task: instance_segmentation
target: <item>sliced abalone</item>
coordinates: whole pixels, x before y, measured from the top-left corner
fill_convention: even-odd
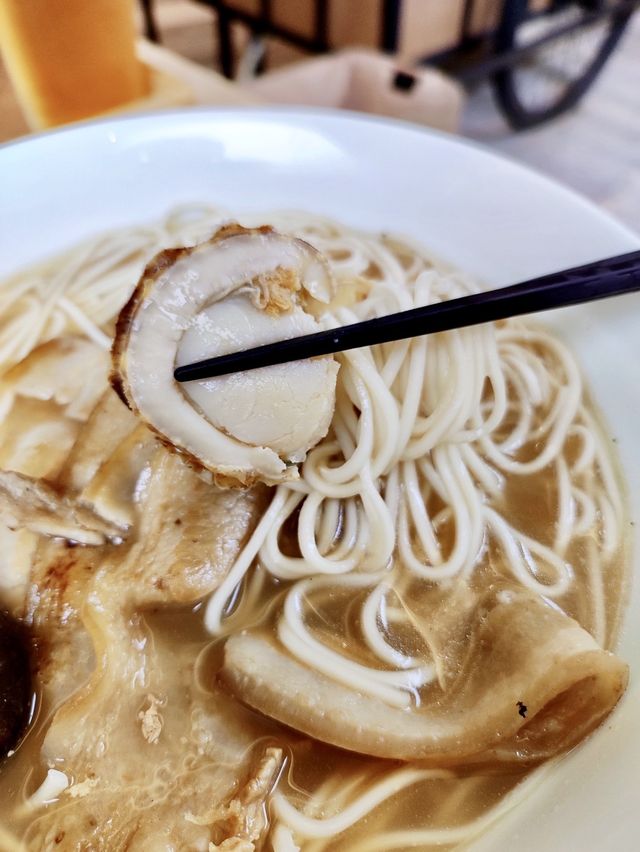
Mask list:
[[[273,483],[297,477],[296,465],[327,432],[333,412],[338,365],[330,356],[178,385],[173,376],[176,366],[318,331],[322,327],[317,318],[333,293],[332,275],[322,256],[305,242],[279,234],[269,227],[246,229],[233,224],[222,229],[209,241],[193,248],[166,250],[152,261],[119,318],[113,352],[113,384],[130,407],[169,444],[215,474],[218,483],[247,485],[257,480]]]

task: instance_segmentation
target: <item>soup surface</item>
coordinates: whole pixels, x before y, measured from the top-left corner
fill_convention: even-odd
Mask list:
[[[149,260],[162,248],[202,243],[229,217],[212,207],[196,206],[177,210],[158,224],[101,236],[2,285],[0,439],[0,604],[32,636],[36,703],[26,735],[0,763],[1,848],[20,849],[357,850],[454,848],[484,831],[552,770],[552,762],[596,728],[615,705],[626,684],[626,667],[613,654],[627,592],[627,521],[614,450],[572,355],[561,341],[533,323],[510,321],[340,355],[334,413],[328,433],[306,456],[297,479],[245,489],[220,488],[123,405],[107,382],[115,321]],[[327,258],[337,287],[318,322],[342,324],[473,292],[477,284],[394,236],[365,234],[308,214],[270,213],[251,219],[305,239]]]

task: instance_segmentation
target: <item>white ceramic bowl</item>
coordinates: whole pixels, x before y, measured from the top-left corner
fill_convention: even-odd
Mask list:
[[[80,125],[0,148],[0,276],[105,228],[159,218],[173,204],[202,199],[238,210],[294,207],[327,214],[361,228],[390,230],[417,238],[436,253],[497,286],[640,247],[640,239],[580,197],[542,176],[461,140],[401,123],[367,119],[343,113],[262,109],[258,110],[192,110],[118,119]],[[475,850],[517,849],[521,852],[628,851],[640,849],[640,621],[632,616],[640,610],[640,583],[635,582],[619,652],[632,666],[631,686],[625,700],[604,728],[560,764],[524,804],[473,845]],[[640,404],[640,295],[546,315],[546,320],[573,345],[618,443],[630,493],[632,519],[640,523],[640,449],[637,426]],[[637,575],[640,571],[638,544],[633,551]]]

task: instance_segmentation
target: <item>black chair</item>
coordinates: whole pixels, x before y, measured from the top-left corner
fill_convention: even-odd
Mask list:
[[[552,0],[541,8],[530,0],[495,0],[500,18],[486,32],[476,33],[471,29],[475,0],[464,0],[459,40],[443,52],[423,57],[420,63],[442,68],[466,85],[488,79],[494,88],[498,105],[513,128],[520,129],[535,126],[558,115],[576,104],[594,81],[615,49],[635,10],[640,9],[640,0]],[[235,64],[232,36],[232,23],[239,22],[246,26],[255,40],[273,36],[313,54],[328,52],[332,47],[329,35],[329,0],[299,0],[313,18],[312,35],[304,35],[274,21],[271,0],[259,0],[258,11],[253,13],[229,4],[228,0],[196,0],[215,11],[218,42],[218,59],[224,76],[232,78]],[[394,54],[398,47],[399,23],[403,0],[380,0],[378,48]],[[549,74],[545,57],[548,50],[562,56],[566,85],[557,86],[557,74]],[[148,38],[158,41],[158,31],[153,18],[152,0],[141,0]],[[601,37],[594,43],[590,60],[585,63],[583,53],[584,32],[595,26],[599,27]],[[537,35],[528,35],[531,23],[535,18]],[[568,10],[574,13],[569,23],[562,17]],[[350,2],[356,10],[359,0],[338,0],[343,3]],[[541,85],[545,87],[541,101],[540,95]],[[258,68],[264,70],[263,58]]]
[[[329,0],[307,0],[313,16],[313,31],[311,36],[306,36],[280,24],[273,20],[271,0],[260,0],[259,11],[254,14],[231,5],[224,0],[198,0],[196,1],[215,10],[217,14],[217,28],[220,66],[224,75],[229,78],[233,77],[234,64],[234,55],[232,37],[232,25],[235,21],[244,24],[254,38],[273,36],[312,54],[324,53],[331,49],[328,30]],[[383,0],[381,13],[382,19],[380,49],[391,53],[396,49],[400,0]]]
[[[144,22],[145,37],[154,42],[159,43],[160,41],[159,30],[155,19],[153,7],[153,0],[140,0],[140,4]]]

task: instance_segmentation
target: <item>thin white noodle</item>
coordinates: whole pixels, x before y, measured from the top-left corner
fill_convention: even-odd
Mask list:
[[[276,817],[292,829],[294,833],[307,837],[331,837],[346,830],[383,802],[406,788],[422,781],[440,778],[449,778],[453,776],[448,770],[406,768],[396,771],[368,789],[366,793],[335,816],[319,819],[306,816],[299,811],[279,792],[273,796],[273,806]]]
[[[522,803],[542,781],[546,777],[553,762],[553,761],[534,771],[503,798],[501,802],[486,813],[470,822],[457,827],[426,829],[411,829],[383,832],[353,844],[350,848],[350,852],[385,852],[389,850],[416,847],[423,849],[430,846],[454,845],[461,849],[485,832],[499,820]]]
[[[586,560],[588,579],[590,590],[590,600],[592,611],[592,627],[591,631],[594,638],[601,646],[605,646],[607,626],[606,621],[604,586],[604,579],[602,575],[600,560],[598,559],[597,546],[593,539],[589,539],[586,544],[587,552]]]
[[[380,577],[354,574],[332,580],[325,578],[308,579],[297,582],[287,595],[284,606],[284,616],[278,622],[278,638],[285,648],[295,657],[328,676],[347,686],[354,687],[380,699],[391,706],[410,707],[412,691],[430,682],[434,677],[433,666],[415,667],[404,671],[375,669],[361,664],[331,649],[312,636],[303,619],[303,598],[308,597],[313,590],[321,589],[328,584],[340,586],[357,589],[371,585]]]
[[[111,338],[107,335],[87,317],[83,311],[82,311],[65,297],[61,297],[58,303],[69,317],[74,321],[79,330],[85,334],[90,339],[102,348],[109,350],[112,342]]]
[[[210,597],[207,604],[204,617],[205,626],[211,633],[216,634],[221,631],[223,612],[227,601],[250,568],[274,520],[286,502],[287,495],[284,489],[278,489],[269,507],[265,513],[239,556],[236,560],[233,567],[215,592]]]
[[[559,457],[556,461],[556,476],[558,487],[558,513],[554,546],[554,551],[560,555],[565,554],[573,535],[576,523],[576,510],[569,470],[564,457]]]
[[[597,509],[594,499],[580,488],[573,486],[572,493],[576,508],[576,516],[573,533],[577,537],[581,537],[586,535],[595,526]]]
[[[361,628],[366,644],[382,662],[404,669],[410,668],[419,665],[419,661],[414,658],[404,654],[388,643],[379,625],[379,619],[384,626],[386,624],[385,609],[386,611],[385,595],[389,588],[387,584],[383,582],[376,587],[367,597],[361,611]]]
[[[292,832],[282,824],[275,826],[271,836],[271,843],[273,852],[300,852],[300,847],[294,842]]]
[[[552,598],[562,596],[568,589],[573,578],[571,567],[549,548],[515,530],[495,511],[487,507],[484,511],[489,528],[501,546],[509,568],[516,580],[536,594]],[[537,579],[537,566],[535,560],[536,555],[555,571],[556,580],[545,584]]]

